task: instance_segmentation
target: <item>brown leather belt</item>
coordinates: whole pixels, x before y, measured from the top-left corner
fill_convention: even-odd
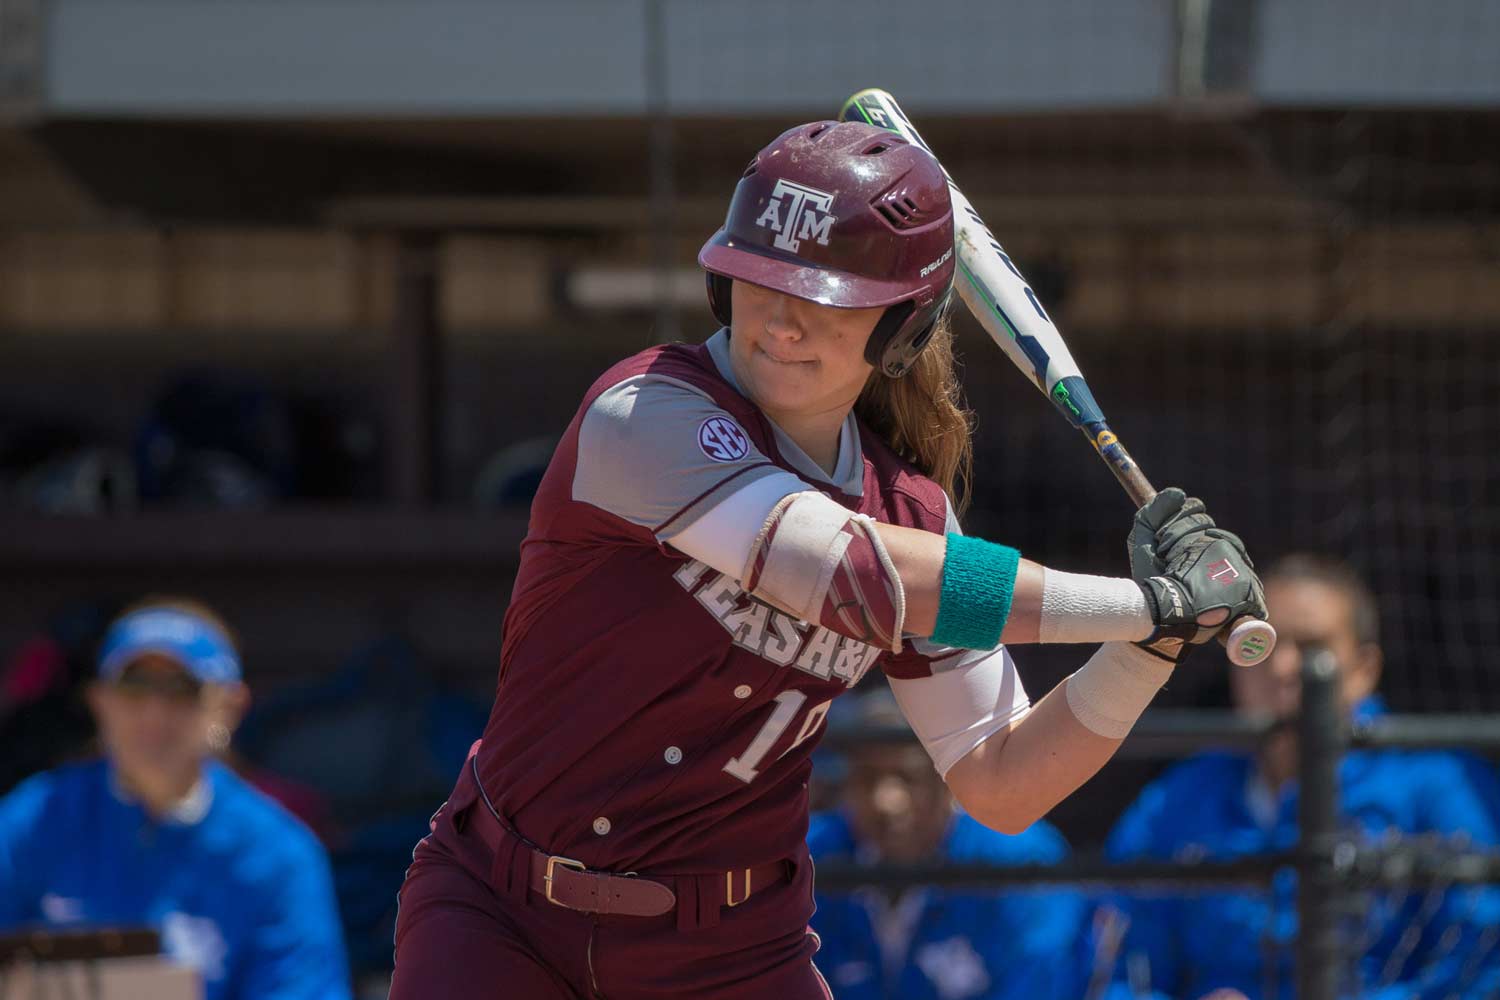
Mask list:
[[[579,861],[531,851],[531,890],[556,905],[592,913],[655,916],[670,912],[676,906],[676,895],[672,888],[655,879],[587,870]],[[776,863],[722,873],[722,904],[731,907],[740,905],[758,889],[786,880],[785,862]]]
[[[530,854],[530,890],[555,905],[584,912],[650,917],[672,912],[678,901],[672,886],[683,880],[711,881],[706,898],[730,908],[740,905],[757,891],[789,879],[792,865],[785,860],[703,876],[660,876],[660,880],[631,873],[620,874],[590,870],[576,860],[544,853],[522,839],[495,815],[482,793],[469,812],[468,822],[490,850],[497,853],[514,843]]]

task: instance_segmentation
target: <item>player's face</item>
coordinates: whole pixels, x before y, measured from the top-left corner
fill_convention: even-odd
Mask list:
[[[1360,644],[1355,631],[1352,600],[1340,590],[1310,579],[1272,579],[1266,582],[1268,617],[1277,630],[1277,643],[1272,655],[1257,666],[1230,670],[1231,686],[1236,705],[1247,712],[1285,717],[1296,713],[1300,702],[1300,660],[1310,647],[1321,646],[1332,652],[1339,665],[1342,700],[1347,707],[1374,692],[1380,668],[1380,651],[1374,644]]]
[[[884,860],[907,862],[930,859],[939,847],[952,816],[952,800],[945,784],[922,749],[908,746],[868,746],[852,756],[847,783],[847,805],[855,834],[861,843],[875,847]]]
[[[89,698],[105,749],[126,776],[156,787],[179,784],[195,775],[209,751],[209,727],[215,716],[203,685],[178,663],[163,657],[147,656],[127,666],[117,681],[97,683],[90,688]]]
[[[864,361],[864,346],[885,308],[847,309],[824,306],[736,280],[732,285],[731,355],[735,373],[749,397],[774,418],[779,414],[802,417],[836,411],[845,412],[854,404],[874,368]]]

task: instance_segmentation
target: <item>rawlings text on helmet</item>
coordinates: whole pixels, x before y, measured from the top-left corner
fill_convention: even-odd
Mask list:
[[[836,220],[829,212],[833,202],[832,194],[783,179],[777,179],[770,199],[755,224],[775,231],[774,245],[785,250],[796,253],[802,239],[813,238],[824,247],[828,245],[832,226]]]
[[[919,275],[924,278],[935,271],[950,259],[953,254],[953,249],[949,248],[944,254],[934,261],[920,269]]]

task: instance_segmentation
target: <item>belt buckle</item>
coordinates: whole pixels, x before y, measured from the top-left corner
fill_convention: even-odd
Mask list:
[[[548,856],[544,877],[544,894],[547,902],[566,908],[572,908],[553,897],[553,883],[555,868],[559,865],[576,870],[581,873],[586,871],[586,866],[581,862],[559,856]]]
[[[743,894],[739,900],[735,900],[733,882],[736,871],[732,870],[726,872],[726,903],[728,907],[735,907],[745,902],[750,896],[752,892],[751,879],[751,869],[747,867],[743,870]]]

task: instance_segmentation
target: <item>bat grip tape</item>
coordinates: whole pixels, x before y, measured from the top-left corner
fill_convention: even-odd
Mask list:
[[[1017,549],[962,535],[947,534],[939,606],[931,640],[942,645],[971,649],[992,649],[997,646],[1010,612],[1020,555]]]

